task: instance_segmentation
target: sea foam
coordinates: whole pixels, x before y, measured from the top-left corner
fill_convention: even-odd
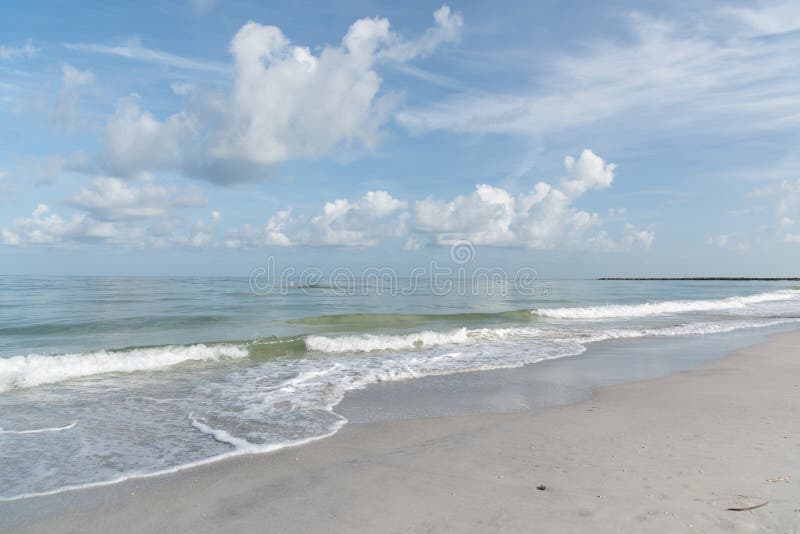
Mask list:
[[[536,316],[554,319],[597,319],[620,318],[633,318],[667,314],[709,311],[721,311],[745,308],[750,305],[778,301],[795,299],[800,297],[800,291],[790,289],[745,296],[740,296],[714,300],[685,300],[656,302],[628,305],[608,305],[584,307],[542,308],[531,310]]]
[[[246,347],[239,345],[222,344],[214,345],[197,344],[184,346],[168,346],[112,351],[102,350],[93,352],[52,355],[31,354],[0,359],[0,393],[13,388],[23,388],[59,382],[71,379],[106,373],[157,370],[187,361],[208,360],[217,360],[227,358],[241,358],[249,355]]]
[[[330,337],[315,335],[306,337],[306,345],[309,350],[331,353],[354,352],[367,352],[383,350],[407,350],[421,347],[468,342],[470,338],[466,327],[445,332],[427,331],[418,332],[401,335],[388,335],[368,334]]]

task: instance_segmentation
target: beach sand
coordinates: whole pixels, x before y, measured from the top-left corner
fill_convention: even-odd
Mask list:
[[[337,435],[302,447],[231,459],[174,474],[0,505],[0,523],[7,532],[639,532],[800,532],[800,333],[788,333],[691,370],[656,379],[600,388],[591,399],[563,406],[519,412],[407,419],[347,425]],[[730,511],[764,503],[768,504],[749,511]]]

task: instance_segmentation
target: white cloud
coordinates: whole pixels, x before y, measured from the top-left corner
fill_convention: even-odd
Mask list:
[[[159,170],[179,168],[184,164],[187,144],[196,131],[196,117],[187,113],[180,113],[169,116],[166,120],[160,121],[148,112],[139,109],[139,95],[132,95],[120,101],[115,113],[107,122],[107,142],[105,158],[109,169],[113,174],[128,176],[143,170]]]
[[[290,210],[279,211],[271,217],[263,228],[258,229],[248,226],[232,231],[228,236],[225,243],[228,248],[255,248],[271,246],[320,246],[369,247],[378,244],[382,239],[402,237],[406,232],[407,213],[399,213],[407,207],[407,202],[396,199],[384,191],[370,191],[353,203],[347,199],[338,199],[325,204],[321,213],[309,219],[301,216],[293,217]]]
[[[623,233],[622,242],[630,248],[642,248],[646,250],[651,247],[655,237],[655,233],[652,231],[638,229],[630,223],[625,223]]]
[[[424,33],[418,40],[406,41],[391,31],[389,21],[384,18],[363,18],[352,24],[339,46],[325,46],[317,56],[307,47],[293,45],[278,27],[249,22],[242,27],[231,42],[230,50],[235,62],[234,88],[225,128],[218,134],[211,153],[218,158],[238,158],[262,164],[269,164],[289,159],[320,156],[338,145],[360,145],[370,149],[379,141],[381,128],[387,121],[396,99],[392,94],[379,95],[382,81],[374,67],[381,58],[403,61],[431,53],[439,44],[456,39],[462,24],[460,15],[453,13],[445,6],[435,13],[436,27]]]
[[[155,183],[149,180],[143,180],[139,186],[114,177],[99,177],[70,198],[70,202],[100,220],[114,220],[162,217],[168,214],[168,208],[205,205],[206,200],[194,190],[180,190]]]
[[[466,239],[475,245],[510,246],[522,246],[547,250],[558,247],[580,247],[597,242],[589,232],[601,224],[600,216],[577,209],[572,204],[576,198],[590,189],[609,187],[613,180],[614,164],[607,164],[590,150],[584,150],[577,159],[568,156],[564,162],[568,175],[561,180],[563,190],[544,182],[536,183],[530,193],[515,196],[501,188],[480,184],[470,196],[458,196],[452,201],[437,201],[430,198],[416,202],[413,223],[416,231],[429,235],[436,244],[447,244]],[[643,234],[637,238],[632,236],[626,241],[630,246],[647,237]],[[603,238],[603,248],[608,248]],[[647,246],[653,241],[651,236]]]
[[[661,130],[701,126],[720,135],[757,130],[776,130],[796,126],[800,120],[797,110],[800,106],[800,71],[796,67],[796,57],[800,56],[800,41],[795,34],[781,39],[749,39],[739,33],[710,33],[708,27],[666,22],[632,15],[629,19],[633,37],[630,42],[598,42],[585,47],[586,52],[553,58],[545,72],[537,75],[537,85],[506,92],[462,92],[434,103],[406,109],[397,114],[398,121],[411,129],[537,135],[574,130],[613,119],[619,128],[658,121]]]
[[[430,197],[416,202],[413,223],[415,229],[422,233],[432,235],[437,244],[447,244],[465,239],[475,244],[495,244],[512,243],[515,237],[511,227],[516,215],[516,199],[503,189],[483,184],[477,186],[472,195],[464,196],[460,195],[450,201],[437,201]]]
[[[3,228],[1,232],[4,245],[20,245],[24,244],[37,245],[44,245],[59,244],[66,241],[77,241],[107,238],[117,233],[112,225],[97,222],[90,219],[84,214],[75,214],[69,219],[64,219],[56,214],[51,214],[48,205],[40,204],[33,210],[31,218],[19,218],[14,220],[9,228]]]
[[[606,188],[610,186],[614,176],[615,164],[605,164],[602,158],[596,155],[590,149],[585,149],[577,160],[572,156],[565,156],[564,164],[569,176],[561,180],[562,190],[573,196],[577,196],[592,188]]]
[[[80,70],[67,63],[62,63],[62,86],[67,89],[69,89],[92,83],[94,80],[94,76],[92,72],[87,70],[83,71]]]
[[[217,211],[215,210],[211,212],[211,217],[212,221],[217,222],[221,220],[221,215],[220,211]]]
[[[752,192],[750,196],[761,197],[772,197],[776,199],[775,212],[775,216],[777,220],[777,226],[776,230],[786,243],[798,243],[796,230],[793,232],[795,225],[795,221],[800,219],[800,179],[784,180],[777,184],[769,187],[759,189]]]
[[[0,45],[0,60],[9,60],[21,57],[25,57],[29,58],[35,56],[38,50],[32,43],[32,42],[29,38],[22,46],[14,46]]]
[[[407,207],[407,203],[396,199],[384,191],[370,191],[353,204],[346,199],[341,199],[326,203],[321,214],[311,219],[312,234],[308,239],[311,244],[342,246],[375,246],[381,238],[403,235],[403,219],[395,219],[387,221],[387,217]]]
[[[182,230],[182,224],[173,217],[150,218],[140,219],[151,221],[145,224],[136,224],[131,220],[99,220],[87,212],[77,212],[66,218],[53,213],[47,205],[39,203],[30,216],[14,219],[11,224],[0,229],[0,243],[11,246],[39,246],[66,247],[83,246],[100,243],[138,248],[166,248],[178,246],[207,248],[215,243],[213,222],[198,221],[186,231]]]
[[[578,158],[565,158],[567,174],[560,183],[569,193],[544,182],[536,183],[530,192],[516,195],[500,187],[480,183],[470,195],[458,195],[453,200],[441,201],[429,197],[415,202],[412,214],[407,211],[408,203],[393,197],[385,191],[371,191],[355,202],[343,198],[326,203],[321,213],[309,219],[284,210],[272,216],[264,227],[259,229],[249,226],[230,232],[225,245],[231,248],[255,248],[267,246],[374,246],[384,240],[405,239],[404,250],[418,250],[428,241],[440,246],[466,240],[475,245],[524,247],[539,249],[568,248],[591,248],[605,250],[615,250],[636,248],[649,249],[656,235],[652,231],[638,228],[628,222],[623,225],[621,235],[615,241],[602,227],[603,221],[599,215],[578,209],[573,204],[577,197],[589,190],[609,187],[613,181],[614,165],[608,164],[590,150],[584,150]],[[616,212],[617,220],[625,212]]]
[[[280,247],[292,246],[294,244],[285,232],[290,224],[294,224],[291,218],[291,210],[278,211],[278,212],[270,217],[265,226],[261,229],[256,229],[249,225],[243,227],[230,232],[225,241],[226,248],[258,248],[275,246]]]
[[[386,18],[364,18],[353,23],[339,45],[323,47],[317,55],[308,47],[293,45],[278,27],[249,22],[241,27],[229,45],[234,62],[233,87],[229,98],[218,101],[206,100],[202,110],[174,114],[162,119],[140,108],[137,95],[123,99],[107,125],[106,169],[111,174],[129,176],[143,170],[176,170],[191,176],[227,183],[263,176],[264,166],[291,159],[319,157],[338,147],[375,147],[399,97],[392,93],[381,94],[382,81],[376,69],[380,62],[398,63],[429,54],[442,43],[455,40],[463,23],[460,16],[445,6],[435,12],[435,26],[416,40],[407,40],[394,33]],[[137,40],[121,48],[85,44],[68,46],[74,49],[155,61],[177,66],[184,66],[184,60],[144,49]],[[187,95],[197,90],[192,83],[175,82],[170,86],[175,95]]]
[[[417,57],[424,57],[430,55],[442,44],[455,42],[459,40],[463,24],[463,19],[459,12],[452,12],[449,6],[444,5],[434,12],[435,26],[428,29],[418,39],[407,41],[394,36],[392,45],[378,53],[381,57],[403,62],[408,61]]]
[[[151,49],[144,47],[139,39],[135,38],[121,45],[112,46],[90,43],[64,44],[66,48],[76,51],[121,57],[126,59],[152,63],[181,69],[220,72],[225,71],[224,67],[216,63],[191,59],[166,52]]]

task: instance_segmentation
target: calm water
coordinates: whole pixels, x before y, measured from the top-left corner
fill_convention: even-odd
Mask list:
[[[388,288],[360,287],[347,292],[323,287],[291,287],[265,295],[254,294],[245,278],[64,278],[0,277],[0,497],[5,499],[167,470],[232,454],[268,450],[331,434],[346,422],[334,409],[346,391],[377,382],[464,371],[510,367],[579,354],[591,343],[607,339],[636,339],[640,342],[665,336],[695,336],[795,323],[800,317],[800,293],[789,283],[539,281],[533,295],[507,287],[441,295],[423,283],[410,295],[395,294]]]

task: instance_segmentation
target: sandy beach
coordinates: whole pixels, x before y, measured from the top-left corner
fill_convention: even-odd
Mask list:
[[[348,425],[334,436],[306,446],[228,460],[166,476],[128,481],[116,485],[0,504],[3,528],[8,532],[662,532],[799,532],[800,526],[800,418],[797,401],[800,396],[800,333],[787,333],[696,368],[662,378],[600,388],[591,399],[563,406],[512,413],[420,418]]]

